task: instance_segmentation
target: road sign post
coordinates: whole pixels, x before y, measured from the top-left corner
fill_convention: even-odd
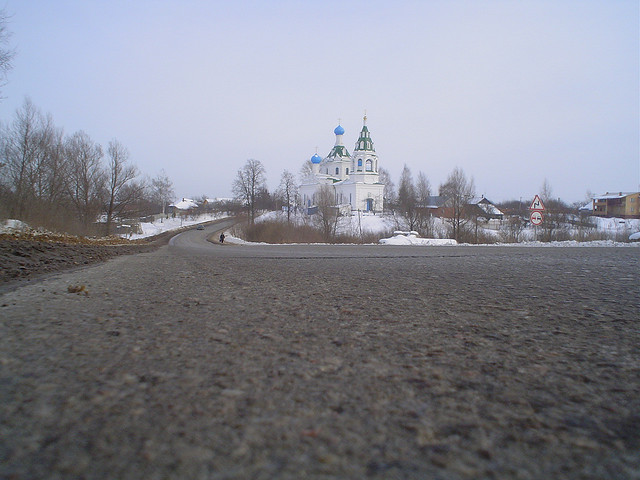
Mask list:
[[[529,208],[530,212],[530,221],[532,225],[534,225],[536,239],[537,241],[537,229],[535,227],[539,226],[543,223],[544,219],[543,213],[545,209],[544,205],[540,197],[536,194]]]
[[[531,223],[535,226],[538,226],[542,224],[544,220],[544,218],[543,214],[539,211],[532,211],[530,215],[530,219]]]
[[[544,204],[538,195],[535,195],[535,196],[528,210],[544,212],[545,210]]]

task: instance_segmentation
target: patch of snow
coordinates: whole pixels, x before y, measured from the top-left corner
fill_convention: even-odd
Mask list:
[[[489,246],[512,247],[640,247],[640,243],[632,243],[618,242],[611,240],[601,240],[580,242],[573,240],[566,241],[554,241],[550,242],[528,241],[517,243],[501,243],[478,245],[479,246]],[[472,244],[464,244],[468,246]]]
[[[595,224],[597,230],[609,232],[610,231],[623,231],[625,230],[640,231],[640,219],[609,218],[591,216],[589,218],[591,222]]]
[[[178,230],[183,227],[195,225],[208,222],[223,217],[215,214],[202,214],[194,217],[175,217],[165,218],[151,222],[144,222],[140,223],[140,227],[143,233],[139,234],[122,234],[121,237],[131,239],[138,239],[157,235],[172,230]]]
[[[225,237],[224,242],[226,244],[238,244],[242,245],[247,244],[259,244],[257,243],[248,242],[244,240],[234,236],[230,234],[225,231],[224,233]]]
[[[433,239],[421,238],[414,234],[416,232],[403,232],[395,231],[393,237],[382,239],[378,243],[385,245],[403,245],[426,246],[449,246],[458,245],[455,239]]]
[[[28,224],[19,220],[13,219],[6,219],[0,226],[0,233],[12,233],[16,231],[21,231],[26,230],[30,228]]]

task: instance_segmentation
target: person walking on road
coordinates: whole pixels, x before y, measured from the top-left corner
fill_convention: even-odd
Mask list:
[[[223,244],[224,242],[225,237],[224,233],[221,233],[219,239],[220,243]]]

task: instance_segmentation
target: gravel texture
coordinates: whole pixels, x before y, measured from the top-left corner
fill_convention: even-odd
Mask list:
[[[147,478],[257,479],[288,478],[464,479],[469,478],[562,479],[640,478],[640,410],[639,257],[637,249],[562,249],[347,247],[263,247],[215,246],[195,252],[172,245],[150,253],[119,257],[100,265],[57,275],[0,295],[0,478],[51,478]]]
[[[131,244],[109,245],[94,243],[81,244],[77,243],[69,243],[60,239],[54,241],[47,239],[9,235],[0,235],[0,284],[12,283],[14,287],[19,282],[28,281],[40,275],[105,261],[116,256],[137,253],[154,250],[154,246],[146,244]]]

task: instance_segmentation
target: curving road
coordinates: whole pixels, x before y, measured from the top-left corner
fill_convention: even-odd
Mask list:
[[[157,252],[118,258],[96,267],[60,274],[0,296],[0,478],[201,478],[206,479],[261,478],[416,478],[636,478],[640,469],[640,289],[640,248],[562,248],[330,246],[251,246],[210,243],[206,240],[226,223],[180,234]],[[85,287],[78,293],[69,293],[69,287]]]

